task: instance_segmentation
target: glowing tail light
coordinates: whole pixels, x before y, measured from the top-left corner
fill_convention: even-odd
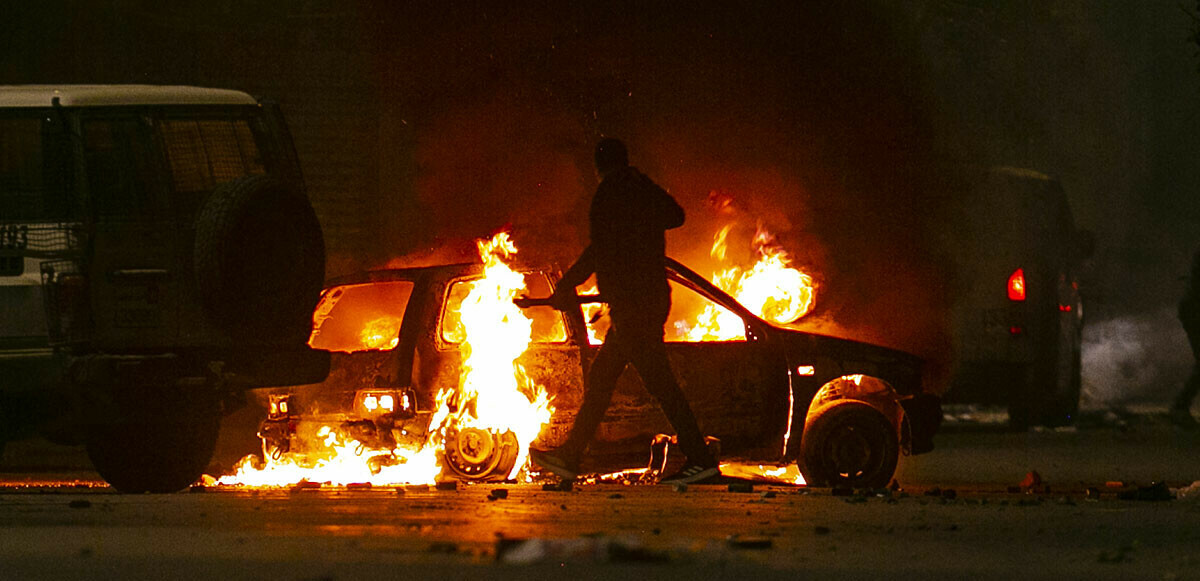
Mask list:
[[[1026,284],[1023,269],[1019,268],[1010,275],[1007,284],[1007,295],[1009,300],[1014,301],[1024,301],[1026,298]]]

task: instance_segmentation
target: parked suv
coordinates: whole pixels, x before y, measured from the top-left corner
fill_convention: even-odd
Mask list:
[[[198,478],[212,456],[222,411],[235,405],[246,388],[322,381],[328,371],[328,354],[307,348],[312,309],[319,298],[324,274],[324,246],[320,226],[306,196],[294,148],[278,107],[237,91],[189,87],[107,86],[0,86],[0,302],[5,310],[0,326],[0,441],[40,432],[55,442],[84,443],[97,471],[118,490],[163,492],[181,489]]]
[[[1078,409],[1080,393],[1081,331],[1084,311],[1077,278],[1081,263],[1090,255],[1094,241],[1090,232],[1077,229],[1061,184],[1049,176],[1027,169],[1006,167],[964,168],[962,181],[948,205],[953,213],[946,221],[948,253],[954,264],[952,319],[956,366],[948,401],[1006,404],[1011,424],[1021,427],[1033,424],[1060,425],[1071,422]]]

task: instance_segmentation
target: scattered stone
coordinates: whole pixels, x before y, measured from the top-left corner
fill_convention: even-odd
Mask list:
[[[737,549],[768,549],[772,547],[773,543],[769,537],[753,535],[748,535],[734,534],[727,537],[727,544],[731,547]]]
[[[728,492],[749,493],[754,492],[754,487],[753,483],[747,482],[734,482],[728,484]]]
[[[498,488],[491,490],[488,496],[488,500],[507,499],[508,497],[508,489]]]
[[[556,483],[551,483],[543,484],[542,489],[543,491],[547,491],[570,492],[573,488],[573,483],[569,480],[562,480]]]
[[[610,499],[621,499],[625,497],[620,493],[614,493],[609,495],[607,498]]]
[[[1088,487],[1085,492],[1085,495],[1088,500],[1099,500],[1101,496],[1101,492],[1098,488],[1094,487]]]
[[[440,491],[458,491],[458,481],[445,481],[443,482],[438,482],[436,485],[436,489]]]
[[[672,486],[673,490],[678,493],[685,493],[688,489],[688,485],[685,483],[673,483]]]
[[[568,510],[567,505],[563,504],[561,504],[560,507],[560,509],[564,511]]]
[[[87,500],[74,500],[69,502],[68,506],[75,509],[88,508],[92,506],[91,502]]]
[[[827,535],[831,533],[831,529],[828,527],[819,525],[814,527],[814,533],[818,535]]]
[[[778,494],[774,491],[768,491],[761,492],[760,498],[764,499],[768,499],[775,498]]]

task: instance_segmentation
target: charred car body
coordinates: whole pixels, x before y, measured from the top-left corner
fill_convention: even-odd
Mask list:
[[[311,315],[324,279],[324,246],[320,227],[306,196],[293,144],[278,108],[236,91],[190,87],[77,85],[0,87],[0,300],[6,312],[0,327],[0,410],[6,439],[40,432],[58,443],[84,443],[99,474],[121,491],[173,491],[197,480],[213,453],[221,412],[235,403],[247,387],[316,382],[328,372],[328,354],[307,348]]]
[[[920,361],[914,356],[886,348],[779,327],[762,320],[698,274],[670,259],[667,270],[676,306],[667,327],[681,318],[674,312],[696,302],[714,304],[735,314],[744,322],[744,334],[738,341],[680,342],[668,334],[667,353],[702,429],[719,441],[721,460],[740,460],[781,466],[799,462],[810,484],[880,486],[889,482],[901,452],[928,452],[941,417],[939,400],[922,392]],[[456,312],[472,281],[482,277],[481,264],[458,264],[420,268],[371,271],[329,281],[315,314],[312,347],[332,351],[332,371],[321,384],[271,391],[271,414],[261,431],[268,454],[295,450],[305,439],[297,435],[304,424],[336,426],[366,449],[386,450],[402,439],[417,447],[424,441],[439,391],[458,384],[463,354]],[[542,446],[561,444],[581,403],[586,369],[597,348],[581,309],[559,312],[544,305],[524,310],[533,322],[532,344],[516,362],[548,392],[556,411],[538,439]],[[584,463],[584,470],[607,472],[645,465],[651,442],[672,429],[633,372],[624,374]],[[516,455],[511,435],[473,428],[444,438],[440,479],[499,480],[506,478]],[[558,276],[554,271],[522,269],[529,297],[548,297]]]

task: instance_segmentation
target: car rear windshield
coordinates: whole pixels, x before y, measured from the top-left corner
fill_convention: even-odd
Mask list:
[[[352,285],[336,286],[325,291],[314,313],[313,328],[309,343],[312,348],[330,351],[351,352],[374,350],[391,350],[397,346],[404,315],[415,284],[409,281],[394,281]]]
[[[0,117],[0,221],[55,221],[67,219],[71,211],[67,177],[70,168],[67,136],[53,112],[31,111],[18,114],[6,113]]]

